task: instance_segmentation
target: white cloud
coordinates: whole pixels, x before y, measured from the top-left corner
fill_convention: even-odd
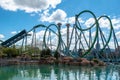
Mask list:
[[[95,22],[94,18],[90,18],[85,22],[84,22],[86,27],[91,27]]]
[[[67,28],[62,28],[61,31],[61,35],[66,37],[67,35]]]
[[[66,19],[66,23],[75,24],[75,17],[69,17],[67,18]],[[80,23],[84,23],[85,22],[81,19],[83,18],[78,18],[78,20]]]
[[[33,12],[37,12],[43,10],[45,10],[49,8],[56,8],[57,5],[61,3],[61,0],[0,0],[0,7],[4,8],[3,9],[12,11],[23,10],[26,12],[30,13]]]
[[[16,6],[14,1],[12,0],[0,0],[0,7],[1,7],[6,10],[15,11],[18,9],[18,6]]]
[[[12,31],[11,34],[15,35],[17,32],[18,31]]]
[[[120,18],[114,18],[110,21],[112,21],[113,27],[113,28],[118,30],[119,28],[120,30]]]
[[[97,22],[99,22],[99,26],[102,28],[108,28],[109,30],[110,26],[110,21],[109,23],[108,19],[104,18],[102,18]]]
[[[51,6],[52,8],[56,8],[56,4],[57,5],[61,3],[61,0],[47,0]]]
[[[0,34],[0,39],[2,39],[6,37],[2,34]]]
[[[106,29],[110,29],[110,23],[108,19],[106,18],[102,18],[98,21],[99,23],[99,25],[101,29],[106,28]],[[120,18],[111,18],[111,21],[114,29],[119,30],[120,28]],[[89,27],[96,22],[95,21],[93,18],[89,18],[88,20],[84,21],[82,19],[83,23],[83,25],[84,23],[86,27]]]
[[[44,12],[41,16],[40,20],[44,22],[44,21],[47,22],[53,22],[57,23],[60,22],[64,22],[66,19],[67,15],[63,10],[59,9],[58,9],[51,14],[51,15],[47,12],[50,12],[48,10]]]
[[[75,17],[67,17],[67,13],[64,11],[60,9],[58,9],[51,14],[50,15],[50,11],[48,9],[44,11],[43,14],[40,14],[41,18],[40,17],[40,21],[45,22],[53,23],[51,22],[58,24],[56,23],[60,23],[59,22],[63,24],[63,25],[67,23],[70,23],[70,25],[75,24]],[[80,18],[78,19],[80,23],[84,23],[84,21]]]
[[[75,24],[75,17],[69,17],[68,19],[67,17],[67,22],[71,24]]]
[[[120,39],[120,31],[116,32],[116,35],[117,39]]]

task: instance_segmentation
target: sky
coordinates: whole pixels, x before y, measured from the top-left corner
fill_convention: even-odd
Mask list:
[[[52,23],[58,24],[57,23],[61,22],[63,25],[67,23],[74,24],[75,20],[75,15],[80,13],[81,11],[85,10],[89,10],[93,12],[96,16],[97,18],[101,16],[101,15],[105,15],[109,16],[113,24],[117,37],[120,38],[120,4],[119,6],[120,0],[0,0],[0,40],[5,40],[11,37],[17,33],[25,29],[28,31],[36,25],[41,24],[48,25]],[[108,23],[106,20],[107,19],[101,19],[100,24],[105,27],[109,27],[104,25]],[[91,18],[87,18],[89,19],[85,22],[86,26],[92,23],[92,19]],[[86,17],[85,15],[84,17]]]

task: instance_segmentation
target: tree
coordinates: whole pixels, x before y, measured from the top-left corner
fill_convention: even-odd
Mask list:
[[[45,57],[52,56],[51,54],[51,50],[49,49],[43,49],[41,52],[41,57]]]
[[[54,56],[58,61],[59,56],[60,58],[60,53],[57,51],[56,50]]]
[[[9,57],[15,57],[19,55],[18,49],[9,47],[7,48],[3,48],[3,53],[7,55],[7,57],[11,58]]]
[[[33,55],[35,55],[40,54],[41,50],[37,47],[26,46],[27,48],[27,50],[23,51],[26,53],[32,56]]]
[[[0,49],[0,58],[2,58],[4,54],[3,53]]]

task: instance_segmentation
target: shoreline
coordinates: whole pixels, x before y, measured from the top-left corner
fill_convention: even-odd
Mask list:
[[[71,59],[73,58],[67,57],[66,57],[62,59],[57,59],[53,57],[49,57],[47,58],[42,58],[38,60],[23,60],[14,58],[12,59],[0,59],[0,66],[16,65],[27,64],[33,65],[36,64],[40,65],[43,64],[48,64],[55,65],[53,64],[62,65],[66,65],[81,66],[106,66],[107,64],[106,63],[99,60],[95,59],[91,61],[90,61],[85,58]]]

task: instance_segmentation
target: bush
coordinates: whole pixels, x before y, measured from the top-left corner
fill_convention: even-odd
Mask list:
[[[4,57],[3,56],[3,52],[1,50],[0,52],[0,58]]]
[[[37,47],[31,47],[27,46],[27,50],[25,51],[23,52],[25,52],[31,56],[34,56],[40,54],[41,50]]]
[[[40,58],[41,57],[46,57],[53,56],[51,54],[51,50],[49,49],[43,49],[41,52]]]
[[[57,50],[54,55],[54,56],[57,60],[60,56],[60,54]]]
[[[7,57],[11,58],[9,57],[15,57],[19,55],[18,49],[14,48],[4,48],[3,51],[3,53],[7,55]]]
[[[98,59],[94,58],[92,61],[96,62],[94,63],[99,63],[100,61]]]

